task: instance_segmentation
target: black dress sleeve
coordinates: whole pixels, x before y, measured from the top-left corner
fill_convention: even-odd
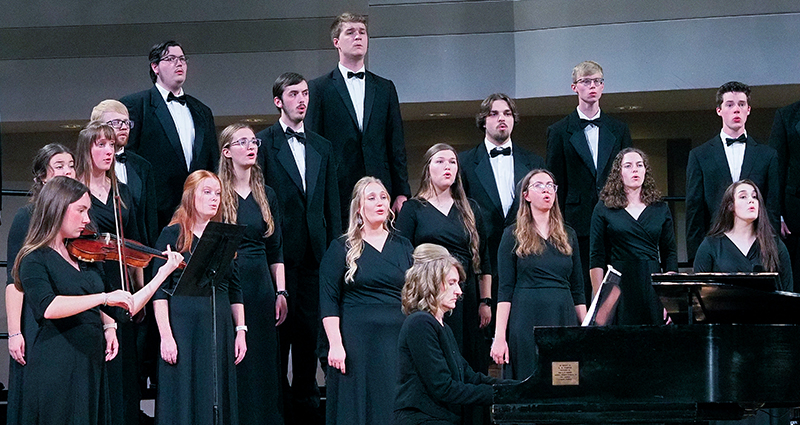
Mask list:
[[[32,212],[32,205],[28,204],[20,208],[16,213],[8,233],[7,246],[7,285],[15,284],[12,274],[17,255],[23,244],[27,234]]]
[[[573,229],[566,227],[570,245],[572,248],[571,260],[572,258],[572,271],[569,277],[570,289],[574,305],[587,304],[584,286],[584,279],[583,274],[584,272],[580,256],[580,250],[578,247],[577,237]]]
[[[498,279],[498,302],[511,302],[516,284],[517,270],[516,271],[517,256],[515,252],[515,248],[516,242],[514,232],[516,225],[513,225],[506,228],[503,233],[499,246],[497,255]]]
[[[678,272],[677,249],[673,221],[670,210],[666,203],[662,203],[661,207],[664,211],[664,217],[659,242],[659,251],[662,270],[665,272],[671,271]]]
[[[706,237],[699,246],[696,253],[693,265],[693,269],[695,273],[708,272],[714,272],[714,263],[715,251],[714,246],[717,245],[711,237]]]
[[[164,228],[161,233],[155,244],[155,249],[162,251],[166,250],[168,244],[172,250],[177,250],[176,246],[179,230],[179,225],[175,224]],[[153,300],[166,300],[170,296],[162,289],[173,288],[179,279],[182,272],[180,269],[176,269],[169,277],[165,279],[161,286],[152,297]],[[153,270],[157,271],[162,266],[166,263],[166,260],[159,258],[153,258]],[[188,254],[184,253],[185,260],[188,260]]]
[[[341,298],[344,282],[344,275],[346,271],[346,250],[343,240],[344,236],[331,243],[321,262],[319,270],[320,304],[320,315],[322,318],[329,317],[340,317],[340,312]]]
[[[269,236],[265,242],[268,265],[284,262],[283,255],[283,247],[281,221],[280,210],[277,196],[272,188],[268,186],[265,186],[265,190],[270,211],[271,212],[274,224],[274,229],[273,234]]]
[[[480,273],[484,275],[492,274],[490,254],[488,239],[488,235],[482,211],[478,203],[471,199],[469,199],[469,204],[472,209],[476,224],[476,228],[479,238]]]
[[[791,260],[787,249],[782,240],[778,237],[776,237],[779,257],[779,271],[781,283],[779,290],[792,292],[794,290],[793,285],[793,271],[791,267]]]
[[[40,249],[29,254],[22,259],[20,266],[20,282],[24,291],[27,303],[31,308],[38,323],[44,320],[44,313],[57,295],[50,280],[50,274],[46,263],[46,259],[42,254]]]
[[[595,207],[591,219],[590,242],[590,258],[589,265],[590,269],[597,268],[601,268],[605,269],[608,263],[606,249],[606,232],[608,224],[606,215],[607,209],[603,201],[599,201]]]
[[[408,332],[408,345],[413,364],[426,391],[433,399],[443,403],[458,404],[472,404],[489,405],[492,401],[493,390],[490,385],[462,382],[454,379],[443,355],[443,348],[440,343],[439,333],[436,326],[441,326],[430,314],[409,315]],[[475,381],[474,373],[469,368],[471,381]],[[460,362],[466,362],[456,350],[455,355],[461,357]]]
[[[413,198],[406,201],[399,212],[395,221],[395,227],[398,231],[400,235],[406,238],[416,247],[418,244],[416,241],[417,212],[420,206],[420,201],[414,198]]]

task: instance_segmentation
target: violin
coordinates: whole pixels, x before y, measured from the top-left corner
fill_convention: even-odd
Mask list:
[[[118,246],[122,245],[122,256],[127,266],[142,268],[146,267],[153,258],[168,259],[159,251],[148,247],[138,242],[127,239],[119,241],[115,235],[108,233],[85,232],[77,238],[68,240],[66,245],[69,253],[80,261],[90,262],[103,261],[120,261]],[[185,268],[186,264],[183,260],[177,267],[181,269]]]

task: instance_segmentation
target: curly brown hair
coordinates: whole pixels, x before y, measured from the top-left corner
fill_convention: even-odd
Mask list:
[[[625,188],[621,175],[622,161],[624,157],[627,153],[636,153],[640,155],[643,161],[645,168],[645,177],[641,188],[640,199],[645,205],[650,205],[662,200],[662,194],[657,188],[649,163],[648,157],[643,151],[630,147],[620,151],[615,158],[604,187],[599,196],[607,208],[614,209],[625,208],[628,204]]]

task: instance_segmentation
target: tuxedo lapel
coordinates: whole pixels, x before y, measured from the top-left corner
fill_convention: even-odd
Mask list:
[[[140,174],[138,167],[134,166],[132,161],[129,160],[125,167],[126,171],[127,181],[127,185],[130,189],[136,200],[140,200],[143,190],[144,185],[142,180]]]
[[[503,216],[502,204],[499,195],[494,175],[489,156],[482,144],[478,149],[475,170],[478,179],[498,213]]]
[[[186,161],[175,124],[165,102],[157,88],[153,87],[150,92],[151,96],[151,105],[154,109],[154,113],[161,124],[169,141],[185,168]]]
[[[365,72],[365,88],[364,111],[362,130],[362,133],[366,134],[366,131],[370,116],[376,93],[376,86],[374,78],[369,72]]]
[[[332,75],[333,84],[340,96],[343,102],[346,106],[349,113],[353,121],[356,125],[356,128],[358,128],[357,122],[358,124],[357,118],[354,107],[344,80],[344,78],[341,74],[340,70],[337,68],[333,70]]]
[[[276,151],[276,159],[282,166],[301,192],[304,192],[302,180],[293,155],[279,123],[276,123],[277,129],[273,128],[273,144],[272,148]]]
[[[194,169],[195,161],[202,157],[201,152],[203,145],[202,141],[205,139],[204,131],[205,126],[203,122],[202,122],[204,118],[199,114],[199,105],[197,105],[194,98],[187,96],[187,105],[191,114],[194,126],[195,134],[193,142],[192,153],[191,169]]]
[[[516,185],[524,178],[527,173],[533,169],[527,158],[521,154],[518,154],[515,148],[513,152],[514,172],[514,176],[515,190],[514,194],[516,199],[518,194],[516,189]]]
[[[593,176],[597,177],[597,172],[586,138],[584,131],[580,128],[577,112],[573,112],[570,116],[570,121],[567,130],[567,132],[571,134],[569,140],[578,155],[591,172]]]
[[[306,192],[307,194],[306,199],[313,199],[320,170],[321,162],[321,156],[315,147],[315,143],[309,137],[307,138],[305,155],[306,163],[306,184],[307,188]]]
[[[716,175],[726,183],[725,188],[732,183],[732,178],[726,154],[722,145],[722,140],[718,134],[713,140],[711,148],[712,156],[709,167],[716,168],[711,171],[711,175]],[[745,153],[745,159],[747,156]],[[743,173],[739,174],[743,176]]]
[[[748,177],[752,170],[755,160],[755,147],[757,144],[753,138],[748,136],[746,142],[745,153],[744,155],[740,173],[740,180]]]
[[[606,166],[611,159],[611,153],[617,151],[618,141],[612,132],[602,123],[599,128],[598,149],[597,170],[605,170]]]

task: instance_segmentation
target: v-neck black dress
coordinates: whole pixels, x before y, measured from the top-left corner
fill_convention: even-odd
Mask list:
[[[262,423],[279,425],[283,423],[278,336],[275,317],[276,288],[269,268],[272,264],[283,263],[282,242],[278,201],[273,189],[266,186],[265,191],[275,225],[274,233],[265,239],[266,225],[257,202],[251,193],[245,198],[238,196],[237,224],[247,226],[237,252],[235,263],[239,276],[246,315],[247,333],[247,353],[242,362],[236,366],[237,376],[239,416],[241,424]]]
[[[698,249],[693,265],[695,272],[746,272],[763,271],[760,255],[760,245],[756,239],[749,249],[747,255],[743,254],[733,242],[725,235],[719,236],[709,236],[705,238]],[[776,244],[778,248],[780,285],[776,290],[787,291],[793,291],[793,278],[790,258],[787,249],[782,241],[776,237]]]
[[[570,227],[566,228],[572,250],[572,255],[563,255],[548,239],[545,249],[541,254],[519,257],[516,253],[516,240],[514,233],[516,225],[505,228],[498,251],[498,275],[499,279],[498,302],[511,302],[511,308],[508,321],[507,336],[511,366],[511,374],[514,379],[525,379],[535,372],[536,345],[534,335],[534,326],[575,326],[579,324],[575,305],[585,304],[583,275],[576,235]]]
[[[659,202],[648,205],[636,220],[623,208],[609,210],[601,200],[595,207],[592,218],[590,241],[590,268],[604,268],[609,264],[622,273],[620,288],[622,292],[616,315],[616,324],[624,325],[663,324],[663,307],[651,284],[651,273],[678,271],[677,254],[673,222],[667,203]]]
[[[405,279],[405,272],[411,267],[413,247],[406,238],[389,233],[381,252],[365,241],[361,257],[356,261],[357,267],[353,282],[345,283],[344,276],[347,271],[345,237],[334,240],[323,258],[320,267],[320,303],[321,317],[339,317],[342,340],[346,354],[346,374],[342,374],[337,368],[328,367],[326,386],[327,390],[326,424],[355,425],[379,424],[388,421],[394,409],[395,389],[398,362],[397,341],[405,317],[401,309],[401,292]]]
[[[111,409],[110,417],[113,423],[132,425],[138,425],[140,413],[139,360],[136,344],[136,325],[128,320],[118,323],[117,335],[119,343],[119,354],[111,361],[106,363],[109,377],[109,397]],[[114,203],[110,193],[105,203],[91,194],[92,208],[88,211],[92,222],[99,233],[106,233],[117,234],[115,223]],[[135,207],[132,194],[126,184],[119,183],[119,188],[122,201],[121,214],[124,238],[138,241],[139,233],[135,217]],[[103,266],[105,276],[106,290],[111,291],[124,288],[118,261],[104,261]]]
[[[212,312],[211,297],[182,295],[170,296],[160,288],[154,296],[153,300],[169,300],[169,320],[178,351],[177,363],[172,365],[159,358],[158,369],[159,383],[157,389],[155,423],[162,425],[215,425],[212,408],[214,404],[213,365],[212,357],[215,352],[217,359],[217,387],[219,398],[220,425],[239,425],[236,372],[234,361],[234,329],[230,304],[243,302],[237,274],[233,273],[220,281],[216,290],[216,318]],[[175,224],[163,229],[155,248],[164,251],[168,245],[175,248],[179,233],[179,225]],[[163,283],[162,288],[174,288],[180,278],[182,270],[178,269]],[[216,321],[217,332],[216,351],[214,347],[212,319]],[[166,262],[156,258],[153,265],[157,269]],[[196,248],[200,238],[194,237],[191,250]],[[192,256],[188,252],[183,254],[186,261]]]
[[[45,319],[44,313],[56,296],[88,295],[104,292],[105,286],[98,266],[90,263],[79,263],[80,270],[76,269],[50,247],[43,247],[27,255],[22,261],[20,267],[20,280],[28,303],[39,326],[34,337],[27,342],[27,362],[23,387],[24,396],[22,410],[23,424],[101,424],[112,423],[108,414],[108,397],[104,364],[105,341],[99,306],[71,316],[58,319]],[[102,306],[103,311],[115,318],[119,318],[121,309]]]
[[[472,254],[470,250],[470,239],[458,209],[454,204],[446,216],[430,203],[421,199],[413,198],[405,202],[397,217],[395,225],[401,235],[409,239],[414,247],[424,243],[431,243],[443,246],[462,264],[467,276],[462,285],[463,298],[452,312],[444,318],[452,330],[463,356],[475,370],[484,371],[488,365],[488,345],[479,326],[480,320],[478,313],[479,288],[472,264]],[[470,199],[470,205],[476,220],[476,225],[480,241],[479,247],[481,274],[491,274],[487,238],[483,223],[480,207]]]

